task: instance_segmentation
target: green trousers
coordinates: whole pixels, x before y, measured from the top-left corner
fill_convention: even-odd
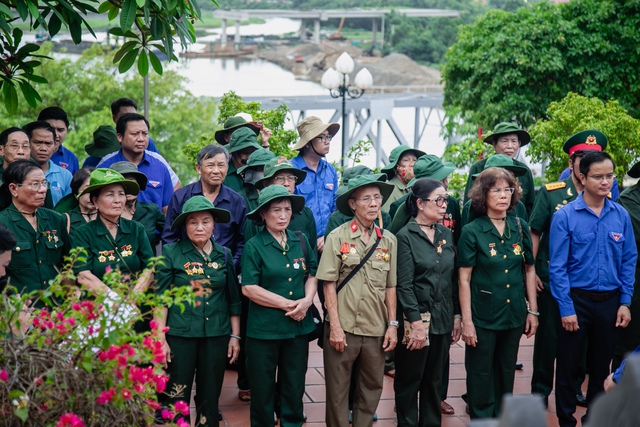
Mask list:
[[[308,365],[308,353],[309,345],[307,336],[303,335],[291,339],[267,340],[252,338],[247,338],[246,349],[246,366],[251,392],[250,418],[252,427],[273,427],[274,423],[276,384],[276,375],[278,382],[278,390],[280,398],[280,426],[285,427],[300,427],[304,423],[303,400],[306,373]]]
[[[397,415],[397,426],[402,427],[439,427],[441,423],[440,396],[442,389],[443,368],[448,355],[451,338],[451,334],[443,334],[439,335],[429,334],[430,346],[417,350],[407,350],[406,345],[401,344],[397,346],[395,351],[396,373],[394,384],[395,399]]]
[[[218,401],[222,387],[227,357],[227,352],[229,336],[218,337],[186,338],[167,334],[166,339],[172,353],[172,360],[168,365],[167,372],[169,379],[166,390],[169,397],[165,400],[169,405],[181,400],[190,405],[192,386],[195,375],[196,385],[196,391],[195,400],[197,416],[196,425],[205,427],[218,426]],[[189,420],[189,415],[184,418]]]
[[[490,330],[476,326],[477,342],[476,347],[465,346],[465,366],[467,374],[466,384],[467,388],[467,401],[472,419],[483,418],[497,418],[500,412],[502,400],[504,394],[513,392],[515,369],[520,339],[524,330],[524,325],[516,328],[504,330]]]

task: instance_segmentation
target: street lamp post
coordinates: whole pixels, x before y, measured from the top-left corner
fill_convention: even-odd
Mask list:
[[[348,53],[344,52],[338,57],[335,65],[336,69],[330,68],[323,74],[321,81],[322,86],[329,90],[332,98],[341,98],[342,102],[342,157],[341,162],[344,167],[347,145],[348,131],[346,109],[346,100],[347,96],[351,99],[356,99],[362,96],[366,90],[372,87],[373,81],[371,73],[365,68],[362,69],[356,74],[353,85],[350,85],[350,80],[349,76],[354,70],[354,62]]]

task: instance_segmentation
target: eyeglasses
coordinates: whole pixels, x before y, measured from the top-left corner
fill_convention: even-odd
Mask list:
[[[515,190],[515,188],[511,187],[508,187],[504,188],[489,188],[488,191],[492,194],[496,195],[503,194],[513,194]]]
[[[375,196],[368,196],[358,199],[353,199],[360,202],[366,205],[370,205],[374,200],[376,204],[381,204],[383,198],[380,194]]]
[[[30,184],[17,184],[18,187],[28,187],[32,189],[30,190],[37,191],[42,187],[49,189],[50,187],[50,182],[45,180],[46,181],[38,182],[34,182]]]
[[[293,175],[279,175],[281,176],[277,176],[274,178],[274,182],[278,184],[291,183],[296,183],[298,179],[298,177]]]
[[[17,151],[20,149],[24,150],[26,151],[30,149],[30,145],[28,144],[7,144],[6,147],[12,151]]]
[[[436,206],[441,207],[445,204],[448,204],[449,202],[449,198],[448,196],[444,197],[440,196],[435,199],[424,198],[421,200],[427,201],[431,201],[435,202]]]
[[[317,138],[322,140],[323,141],[328,142],[332,140],[332,136],[327,134],[328,135],[320,135],[315,138]]]
[[[614,180],[616,178],[616,174],[615,174],[611,173],[613,174],[599,175],[601,174],[595,175],[589,175],[588,178],[591,178],[596,181],[601,182],[605,180],[605,179],[610,182]]]

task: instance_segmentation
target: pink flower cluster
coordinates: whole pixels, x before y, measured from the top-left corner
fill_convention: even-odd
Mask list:
[[[4,369],[0,370],[0,381],[5,382],[7,382],[9,377],[7,371],[3,368]]]
[[[64,413],[60,418],[58,422],[55,427],[84,427],[84,422],[80,417],[75,414],[71,413]]]

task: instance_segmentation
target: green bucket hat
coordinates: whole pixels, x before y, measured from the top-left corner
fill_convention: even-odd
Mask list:
[[[198,195],[192,197],[186,201],[182,208],[182,212],[173,222],[171,226],[172,230],[183,225],[189,215],[196,212],[209,212],[213,216],[215,221],[219,223],[228,223],[231,218],[230,212],[224,209],[216,208],[210,200],[203,196]]]
[[[527,145],[530,141],[530,137],[529,133],[524,130],[520,129],[515,123],[509,122],[504,122],[497,124],[490,135],[484,138],[484,142],[490,144],[494,144],[500,136],[510,134],[517,134],[521,144],[521,147]]]
[[[455,166],[445,165],[438,156],[426,154],[420,157],[413,166],[414,173],[414,177],[407,185],[409,188],[413,186],[418,179],[425,178],[431,178],[435,180],[441,181],[447,177],[452,172],[457,168]]]
[[[563,150],[571,157],[573,153],[580,150],[603,151],[606,149],[608,142],[607,138],[601,131],[593,129],[578,132],[568,138],[566,142],[563,145]]]
[[[398,161],[402,158],[402,156],[408,152],[413,152],[418,159],[426,154],[426,153],[420,150],[405,145],[401,145],[394,148],[391,152],[389,156],[389,162],[381,171],[388,174],[389,178],[393,177],[394,173],[393,169],[397,166]]]
[[[260,166],[264,166],[267,162],[275,157],[275,153],[263,148],[261,148],[251,153],[251,154],[247,160],[247,164],[241,167],[236,172],[241,173],[248,169]]]
[[[366,166],[362,165],[358,165],[353,167],[345,169],[342,174],[342,179],[341,181],[343,186],[348,185],[349,180],[362,175],[371,175],[375,172]]]
[[[505,155],[501,154],[495,154],[488,158],[484,166],[484,170],[494,167],[498,167],[506,169],[514,173],[515,176],[521,176],[525,175],[527,171],[527,167],[519,166],[514,164],[513,159]],[[473,178],[475,178],[481,174],[480,173],[473,174]]]
[[[143,173],[139,171],[136,165],[130,162],[126,161],[118,162],[111,164],[110,168],[118,172],[123,176],[128,175],[133,175],[135,179],[139,186],[140,191],[145,191],[148,181],[147,176]]]
[[[259,220],[260,218],[259,212],[262,207],[277,199],[288,198],[291,202],[292,209],[293,213],[298,213],[305,207],[305,197],[298,195],[290,194],[288,190],[282,185],[272,185],[265,188],[260,192],[258,200],[258,206],[252,211],[247,214],[247,218],[253,220]]]
[[[91,156],[102,157],[117,151],[121,148],[121,146],[117,138],[116,131],[112,126],[102,125],[97,128],[93,133],[93,141],[85,145],[85,152]]]
[[[256,137],[260,132],[260,128],[252,123],[247,121],[242,117],[238,116],[234,116],[226,120],[223,126],[223,129],[216,131],[214,135],[215,140],[221,145],[225,145],[229,143],[225,141],[224,137],[228,132],[232,132],[237,129],[242,127],[246,127],[252,130]]]
[[[229,142],[229,146],[228,150],[229,154],[231,154],[243,150],[243,149],[252,147],[256,149],[262,148],[257,142],[256,135],[250,128],[243,127],[234,131]]]
[[[359,176],[373,176],[378,181],[382,182],[386,182],[388,177],[385,173],[373,173],[372,170],[365,166],[358,166],[351,169],[362,167],[364,173],[350,177],[347,182],[352,180]],[[347,184],[341,185],[336,191],[335,198],[345,193],[348,189],[348,182]],[[366,170],[370,171],[368,174]],[[344,171],[346,172],[348,169]],[[343,178],[344,181],[344,175]]]
[[[347,189],[344,193],[337,197],[336,204],[337,209],[343,214],[351,216],[353,213],[349,206],[348,201],[356,190],[363,187],[371,185],[377,185],[379,188],[383,199],[381,205],[383,205],[391,194],[393,192],[394,186],[379,179],[381,174],[373,175],[362,175],[350,180]]]
[[[126,194],[136,195],[140,192],[138,183],[134,181],[128,180],[115,170],[104,168],[98,168],[91,172],[89,186],[82,191],[78,196],[79,197],[85,194],[90,193],[105,186],[113,184],[119,184],[123,185]]]
[[[283,170],[287,170],[297,177],[297,185],[306,179],[307,172],[296,168],[283,156],[274,158],[267,162],[264,167],[264,177],[256,182],[255,186],[259,189],[264,188],[268,186],[268,181],[274,177],[274,175]]]
[[[57,204],[55,205],[54,210],[59,213],[66,213],[76,208],[79,204],[78,200],[74,194],[70,193],[65,196],[59,200]]]

